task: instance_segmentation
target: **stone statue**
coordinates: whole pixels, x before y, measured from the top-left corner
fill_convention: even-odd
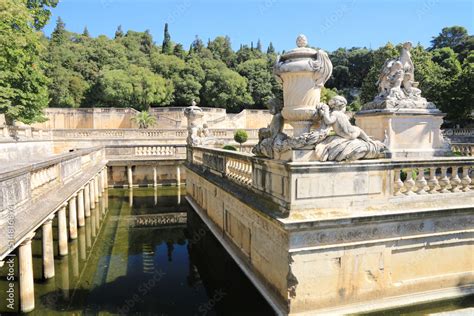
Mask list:
[[[318,108],[318,115],[314,115],[314,123],[319,127],[296,137],[289,137],[283,133],[283,127],[284,121],[281,115],[278,111],[281,107],[275,107],[270,110],[274,117],[269,127],[260,129],[259,133],[260,141],[253,149],[253,153],[258,156],[270,158],[283,159],[289,151],[301,149],[312,150],[314,153],[311,160],[326,161],[337,161],[376,158],[385,157],[386,146],[381,142],[372,140],[363,130],[356,126],[352,126],[345,112],[347,103],[346,99],[341,96],[336,96],[329,101],[329,105],[321,104]]]
[[[192,146],[217,145],[221,146],[225,142],[212,136],[211,135],[207,124],[203,122],[204,111],[196,104],[195,100],[192,100],[192,105],[184,109],[184,114],[187,118],[188,122],[187,126],[188,132],[187,141],[187,145]]]
[[[270,101],[268,105],[269,111],[273,116],[273,117],[268,127],[259,129],[259,142],[252,150],[253,153],[258,156],[262,156],[272,158],[274,158],[274,147],[278,144],[280,144],[289,137],[283,133],[284,121],[283,117],[281,113],[283,106],[283,102],[280,100],[275,98]]]
[[[399,58],[387,60],[382,68],[377,84],[379,93],[372,102],[365,104],[363,110],[380,109],[410,108],[421,109],[435,109],[435,105],[421,96],[421,90],[417,88],[419,83],[415,81],[414,74],[414,65],[411,56],[410,50],[413,45],[409,42],[405,42],[402,46]]]

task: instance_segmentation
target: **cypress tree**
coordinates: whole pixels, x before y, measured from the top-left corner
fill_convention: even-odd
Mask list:
[[[117,30],[115,32],[115,39],[120,38],[122,38],[124,35],[122,28],[122,27],[120,24],[117,28]]]
[[[165,23],[164,32],[164,38],[162,46],[162,53],[165,54],[171,54],[172,52],[171,36],[170,35],[168,29],[168,23]]]

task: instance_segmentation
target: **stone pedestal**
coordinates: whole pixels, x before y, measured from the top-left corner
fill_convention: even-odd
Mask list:
[[[443,121],[444,114],[435,109],[385,109],[383,110],[371,110],[361,111],[356,114],[356,125],[362,129],[370,136],[385,143],[391,154],[392,158],[427,158],[437,156],[446,156],[450,154],[450,146],[444,139],[441,132],[441,125]]]
[[[32,259],[31,239],[34,237],[34,233],[31,233],[21,244],[18,249],[19,255],[19,272],[20,294],[20,300],[21,312],[26,313],[31,311],[35,308],[34,287],[33,264]]]
[[[44,279],[48,279],[54,277],[55,273],[54,260],[53,235],[52,228],[52,222],[54,218],[54,214],[46,220],[46,221],[42,226],[42,246],[43,268],[43,275]]]

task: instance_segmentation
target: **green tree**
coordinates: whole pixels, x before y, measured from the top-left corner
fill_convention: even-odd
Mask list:
[[[87,26],[85,26],[83,31],[82,35],[89,38],[90,36],[90,34],[88,30]]]
[[[431,49],[435,49],[439,48],[448,47],[452,48],[455,52],[459,52],[463,47],[465,43],[469,37],[467,29],[461,26],[453,26],[451,27],[446,27],[442,29],[438,36],[433,37]]]
[[[272,89],[272,74],[269,70],[267,64],[267,60],[263,59],[251,59],[237,66],[237,72],[248,80],[249,91],[254,103],[257,108],[265,108],[268,101],[274,97]]]
[[[238,144],[239,142],[240,147],[240,151],[242,151],[242,144],[246,142],[248,139],[248,135],[246,131],[244,130],[237,130],[234,134],[234,139]]]
[[[140,129],[147,129],[155,125],[157,120],[156,121],[156,117],[152,115],[149,111],[143,111],[138,113],[133,117],[130,119],[138,125]]]
[[[47,88],[48,80],[44,72],[46,66],[42,58],[45,50],[42,41],[42,34],[35,29],[40,27],[46,23],[45,13],[39,12],[44,9],[45,1],[30,3],[28,8],[25,1],[7,0],[0,0],[0,112],[5,114],[6,118],[9,123],[15,120],[30,123],[44,119],[42,109],[48,105],[48,93]]]
[[[57,6],[59,0],[26,0],[26,5],[33,19],[33,25],[36,30],[41,30],[47,23],[51,17],[51,13],[50,8],[53,8]]]
[[[214,40],[209,42],[208,48],[211,52],[214,58],[223,62],[228,66],[232,65],[234,57],[234,53],[231,47],[230,37],[226,36],[217,36]]]
[[[122,27],[120,24],[117,28],[117,30],[115,32],[115,39],[118,39],[123,37],[124,35],[124,31],[123,33]]]
[[[247,80],[236,72],[227,68],[222,62],[212,60],[208,60],[203,63],[203,65],[206,75],[203,86],[200,93],[201,104],[211,107],[225,107],[232,112],[237,112],[243,109],[247,105],[252,105],[253,101],[248,92],[248,85]]]
[[[67,32],[65,28],[65,24],[61,18],[62,17],[58,17],[57,20],[55,28],[52,33],[51,36],[51,43],[58,45],[64,44],[67,40]]]
[[[267,54],[275,54],[275,50],[273,45],[272,42],[270,42],[268,47],[267,50]]]
[[[162,45],[162,53],[165,54],[172,54],[173,50],[172,44],[171,41],[171,37],[168,30],[168,23],[165,23],[164,30],[164,39]]]
[[[126,107],[129,106],[141,110],[147,110],[151,106],[164,106],[172,103],[173,86],[171,82],[145,68],[130,65],[129,69],[123,70],[116,69],[104,71],[100,79],[102,98],[103,103],[112,106]]]

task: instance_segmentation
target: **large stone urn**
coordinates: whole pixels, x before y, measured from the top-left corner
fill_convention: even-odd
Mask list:
[[[315,115],[317,115],[317,108],[320,104],[321,90],[331,75],[333,66],[326,52],[307,47],[308,43],[305,35],[299,35],[296,41],[298,47],[278,57],[274,67],[274,73],[283,86],[284,106],[282,111],[282,115],[286,123],[290,124],[293,128],[293,136],[297,137],[309,131],[314,122]]]

